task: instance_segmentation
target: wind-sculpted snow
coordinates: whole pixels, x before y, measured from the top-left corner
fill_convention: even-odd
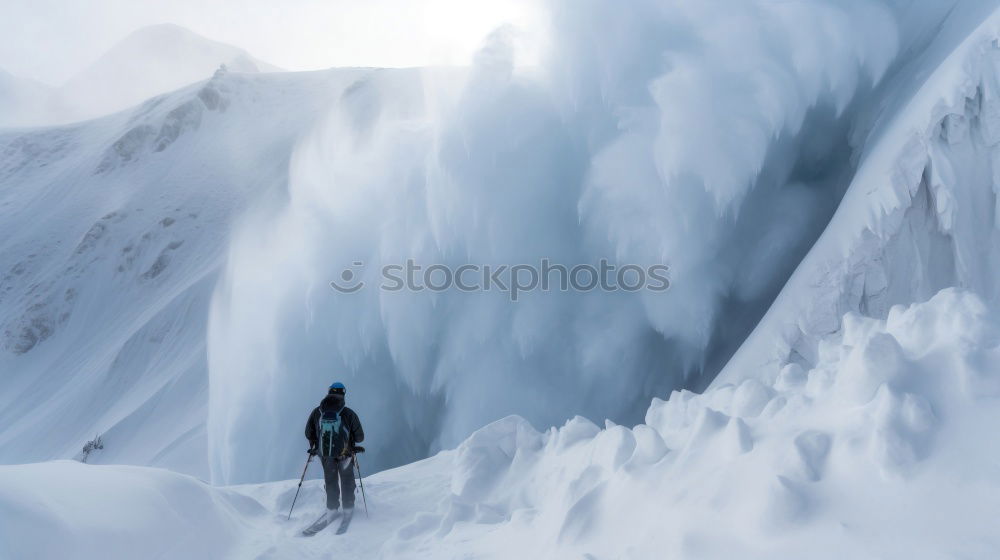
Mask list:
[[[292,163],[289,203],[249,218],[233,243],[226,275],[214,302],[210,339],[211,411],[209,428],[214,481],[260,481],[293,473],[302,442],[296,435],[305,416],[332,380],[343,380],[374,441],[373,463],[391,466],[455,444],[478,426],[514,412],[539,425],[554,425],[575,414],[634,423],[650,398],[679,387],[704,388],[749,333],[832,214],[854,171],[849,132],[860,107],[881,102],[873,87],[884,74],[923,52],[928,33],[949,13],[945,3],[913,17],[892,2],[837,2],[658,3],[552,3],[551,51],[541,68],[517,68],[510,30],[496,31],[467,75],[424,71],[421,84],[373,76],[351,88],[299,146]],[[569,266],[606,259],[617,266],[669,264],[671,285],[667,292],[531,291],[514,304],[505,292],[379,292],[379,268],[409,260],[428,266],[537,264],[542,258]],[[338,293],[327,286],[349,270],[369,286],[354,294]]]
[[[418,557],[409,551],[432,549],[438,557],[507,558],[527,552],[543,558],[699,558],[988,557],[1000,546],[989,512],[1000,504],[1000,487],[991,471],[999,456],[995,446],[985,444],[1000,416],[1000,332],[996,312],[970,293],[946,289],[925,304],[892,308],[886,321],[847,315],[842,333],[823,339],[819,364],[808,371],[792,363],[771,386],[749,379],[738,385],[720,384],[699,395],[682,390],[652,404],[644,424],[631,429],[610,423],[603,431],[581,417],[541,434],[520,418],[503,419],[477,432],[456,450],[450,497],[436,514],[422,514],[401,529],[382,551],[382,558]]]

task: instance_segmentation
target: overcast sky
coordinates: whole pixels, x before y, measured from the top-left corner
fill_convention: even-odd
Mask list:
[[[257,58],[287,69],[302,70],[354,65],[387,66],[412,66],[432,64],[466,64],[484,36],[497,26],[508,22],[528,29],[538,25],[537,12],[531,6],[539,0],[4,0],[0,21],[0,69],[57,86],[88,65],[111,46],[139,27],[160,23],[175,23],[210,38],[244,48]]]

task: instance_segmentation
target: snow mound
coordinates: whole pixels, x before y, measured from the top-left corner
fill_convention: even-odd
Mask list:
[[[356,516],[347,535],[337,535],[331,528],[307,540],[299,532],[326,511],[322,480],[309,480],[302,486],[291,520],[287,518],[297,487],[297,480],[227,488],[214,487],[188,476],[147,467],[90,465],[64,461],[0,467],[0,558],[100,560],[154,558],[167,560],[198,559],[210,560],[254,558],[264,560],[376,557],[387,536],[422,513],[427,514],[447,496],[452,455],[446,453],[396,470],[381,472],[364,480],[371,517],[366,516],[362,498],[358,496]],[[319,472],[318,464],[312,462],[311,473]]]
[[[399,530],[383,551],[385,558],[407,557],[412,547],[433,548],[440,557],[508,558],[530,551],[534,557],[563,558],[985,557],[1000,547],[992,514],[1000,504],[1000,482],[994,474],[1000,451],[988,443],[1000,417],[1000,326],[995,313],[973,294],[948,288],[922,304],[893,308],[885,321],[848,314],[842,333],[823,339],[819,364],[808,371],[794,364],[786,367],[773,385],[754,380],[716,386],[700,395],[681,390],[649,407],[647,423],[631,429],[609,423],[603,431],[580,417],[545,433],[536,432],[522,419],[510,417],[482,429],[463,443],[456,453],[450,496],[436,514],[426,514]]]
[[[104,559],[169,558],[219,558],[240,545],[248,526],[243,519],[263,515],[266,511],[254,500],[229,490],[211,488],[191,477],[157,469],[110,466],[95,467],[71,461],[0,467],[0,558],[54,558]]]

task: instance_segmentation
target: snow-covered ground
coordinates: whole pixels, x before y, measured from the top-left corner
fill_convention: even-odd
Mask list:
[[[773,385],[748,380],[738,385],[720,384],[699,395],[684,391],[653,402],[644,424],[629,428],[608,423],[603,429],[580,417],[541,433],[519,417],[508,417],[482,428],[453,451],[365,478],[369,518],[359,498],[356,520],[344,536],[329,529],[310,539],[297,534],[324,510],[322,482],[307,481],[291,520],[285,520],[298,481],[216,488],[188,476],[143,467],[97,466],[68,461],[0,467],[0,552],[11,558],[330,558],[665,558],[990,558],[1000,549],[995,517],[1000,499],[1000,448],[991,444],[1000,413],[1000,315],[972,294],[948,288],[925,303],[891,309],[887,321],[848,315],[841,332],[821,341],[819,364],[807,371],[794,364],[785,367]]]
[[[324,511],[325,500],[321,481],[310,480],[303,484],[291,521],[287,518],[298,480],[227,488],[214,487],[189,476],[155,468],[85,465],[71,460],[0,468],[0,558],[38,558],[111,559],[164,558],[244,559],[329,558],[331,554],[374,559],[387,537],[409,521],[414,512],[433,511],[448,493],[451,454],[444,453],[401,470],[383,471],[365,480],[371,517],[367,518],[359,496],[357,514],[348,533],[339,538],[332,528],[309,540],[298,534]],[[320,469],[314,462],[310,469]]]

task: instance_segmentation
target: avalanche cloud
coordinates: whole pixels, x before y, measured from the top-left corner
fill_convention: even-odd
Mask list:
[[[960,15],[979,14],[979,3],[934,5],[914,15],[900,3],[860,0],[848,2],[634,2],[627,11],[609,2],[552,2],[549,57],[539,68],[520,68],[513,57],[518,34],[502,28],[491,36],[469,73],[424,72],[419,83],[371,77],[347,89],[322,122],[299,144],[291,164],[288,203],[260,209],[236,230],[226,271],[213,300],[208,346],[211,393],[208,426],[212,481],[226,483],[269,480],[295,473],[302,419],[331,380],[344,380],[378,447],[371,458],[377,467],[397,465],[455,445],[479,426],[514,412],[541,426],[557,425],[574,414],[637,423],[650,398],[678,388],[704,389],[757,323],[831,216],[850,182],[873,110],[897,91],[880,85],[936,62],[933,55],[970,29]],[[411,259],[423,265],[509,265],[547,260],[569,266],[607,259],[616,266],[669,264],[672,288],[665,293],[531,291],[513,305],[504,292],[379,292],[379,269]],[[371,288],[343,295],[327,286],[348,270]]]

